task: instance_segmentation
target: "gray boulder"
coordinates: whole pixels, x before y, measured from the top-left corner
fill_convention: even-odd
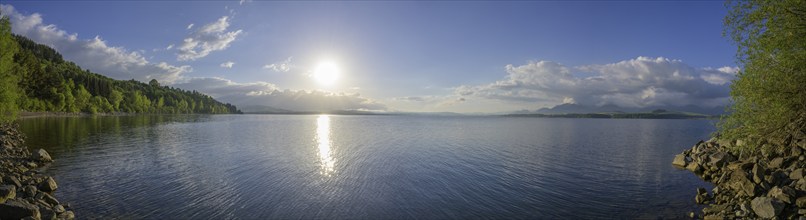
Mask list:
[[[785,203],[786,203],[790,204],[794,202],[794,198],[796,194],[796,192],[791,188],[787,186],[783,187],[783,188],[776,186],[773,187],[773,188],[768,191],[767,196],[773,198],[777,199]]]
[[[772,168],[780,168],[784,161],[784,158],[778,157],[773,159],[769,162],[769,167]]]
[[[4,186],[0,186],[0,203],[2,203],[9,199],[13,199],[16,198],[16,187],[13,185],[2,185]]]
[[[66,211],[66,209],[61,205],[58,205],[54,206],[53,210],[57,213],[62,213]]]
[[[20,182],[16,177],[12,176],[6,176],[4,177],[3,178],[3,182],[7,183],[8,184],[12,184],[16,186],[16,187],[20,187],[22,186]]]
[[[755,213],[757,215],[762,218],[772,218],[778,215],[782,210],[785,206],[780,202],[775,199],[767,197],[756,197],[751,201],[751,205],[752,209]]]
[[[747,196],[751,196],[755,195],[756,185],[752,181],[748,179],[745,172],[740,169],[736,169],[731,174],[729,186],[733,189]]]
[[[60,204],[59,203],[59,201],[55,198],[54,197],[47,193],[40,193],[36,195],[38,196],[36,197],[40,197],[39,194],[41,194],[41,200],[47,203],[52,206]]]
[[[697,189],[697,194],[695,197],[695,202],[698,204],[706,204],[710,199],[706,189],[701,187]]]
[[[764,180],[766,169],[761,165],[757,163],[756,163],[751,170],[752,174],[753,181],[756,183],[760,183]]]
[[[718,167],[721,167],[726,164],[730,162],[734,161],[734,157],[726,152],[724,152],[720,151],[710,155],[709,158],[710,163]]]
[[[52,160],[51,156],[49,155],[47,151],[43,149],[39,149],[39,150],[33,152],[31,156],[31,159],[38,161],[45,162],[51,162]]]
[[[31,185],[25,185],[27,186],[23,187],[23,192],[30,197],[34,197],[32,196],[36,195],[37,190],[35,186]]]
[[[57,213],[54,211],[47,208],[41,208],[40,210],[41,218],[42,216],[41,220],[57,220]]]
[[[33,205],[17,200],[9,200],[4,203],[0,204],[0,219],[20,219],[28,217],[32,217],[35,219],[40,219],[40,214],[38,206]]]
[[[686,156],[683,154],[680,154],[676,155],[672,163],[673,165],[681,167],[685,167],[687,164],[686,160]]]
[[[799,168],[797,169],[796,169],[789,174],[789,178],[793,180],[798,180],[803,178],[804,174],[804,168]]]
[[[71,220],[76,218],[73,212],[71,211],[66,211],[58,215],[58,218],[63,219]]]
[[[689,163],[686,167],[686,169],[690,171],[698,174],[702,172],[702,167],[698,164],[695,162],[691,162],[693,163]]]
[[[45,192],[51,192],[57,189],[58,186],[57,185],[55,181],[52,177],[47,177],[47,179],[41,183],[40,184],[39,189]]]
[[[796,205],[800,208],[805,208],[806,210],[806,196],[803,196],[799,198],[796,201]]]

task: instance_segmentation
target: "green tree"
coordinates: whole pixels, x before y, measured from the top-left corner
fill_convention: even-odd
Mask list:
[[[15,119],[19,109],[17,102],[19,92],[17,87],[18,79],[15,73],[17,66],[13,59],[15,54],[18,52],[18,47],[11,34],[11,25],[8,17],[3,16],[0,20],[0,103],[0,122],[7,122]]]
[[[123,99],[123,93],[117,90],[112,90],[110,93],[109,101],[114,109],[113,111],[119,111],[120,109],[120,104]]]
[[[806,78],[806,1],[798,0],[753,0],[749,1],[729,1],[726,5],[731,9],[726,17],[724,33],[732,38],[738,46],[737,57],[742,68],[731,86],[732,103],[729,115],[722,119],[719,125],[721,136],[730,140],[743,140],[744,146],[737,146],[736,150],[746,150],[755,151],[760,149],[773,150],[768,146],[785,146],[791,139],[793,131],[806,132]]]
[[[100,96],[93,96],[90,101],[91,104],[90,109],[90,113],[105,112],[111,112],[113,111],[113,107],[108,101],[108,100]]]
[[[80,111],[80,109],[76,104],[76,100],[74,94],[73,96],[73,91],[75,86],[72,79],[70,79],[66,82],[64,82],[64,91],[63,93],[65,97],[65,111],[67,112],[76,113]]]
[[[74,90],[75,103],[78,109],[82,110],[83,111],[90,112],[92,113],[91,109],[92,105],[91,106],[90,100],[92,96],[85,88],[83,85],[79,85],[77,89]]]
[[[152,79],[149,81],[149,85],[153,87],[160,87],[160,83],[155,79]]]

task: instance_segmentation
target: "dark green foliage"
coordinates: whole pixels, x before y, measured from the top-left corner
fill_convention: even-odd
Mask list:
[[[181,114],[196,113],[214,114],[241,113],[234,105],[219,102],[202,93],[163,86],[156,80],[151,80],[148,84],[134,80],[115,80],[83,69],[74,63],[63,60],[62,56],[50,47],[36,43],[24,37],[12,35],[8,19],[3,19],[0,29],[0,43],[2,44],[0,70],[0,121],[12,120],[19,109],[31,112],[47,111],[58,112],[112,113],[116,112],[137,113]]]
[[[798,0],[755,0],[751,1],[728,1],[727,6],[731,9],[725,20],[725,34],[731,37],[738,46],[737,57],[742,68],[731,86],[731,93],[733,104],[730,109],[730,114],[720,122],[719,129],[722,137],[731,140],[741,139],[745,144],[734,149],[754,151],[769,148],[767,146],[785,146],[791,139],[793,131],[803,132],[805,128],[804,118],[806,118],[806,1]]]
[[[0,122],[7,122],[14,119],[18,111],[17,100],[19,95],[19,91],[17,87],[19,67],[14,61],[14,55],[18,53],[18,46],[16,42],[12,37],[10,23],[7,17],[0,18]]]

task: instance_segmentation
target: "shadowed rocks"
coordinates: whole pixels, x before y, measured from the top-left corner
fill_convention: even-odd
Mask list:
[[[736,155],[727,149],[739,144],[747,144],[740,141],[733,141],[714,139],[707,141],[701,141],[691,148],[674,157],[672,164],[676,167],[688,170],[705,180],[716,184],[710,195],[705,188],[698,188],[694,199],[695,203],[708,205],[699,213],[693,213],[693,218],[716,219],[756,218],[769,219],[773,218],[782,219],[806,219],[806,179],[803,174],[806,170],[806,160],[804,153],[806,149],[806,133],[793,136],[786,146],[780,146],[754,154]]]
[[[52,194],[58,187],[55,178],[41,173],[53,159],[46,150],[40,149],[31,153],[24,144],[24,136],[16,129],[16,125],[0,124],[0,181],[0,219],[74,219],[75,215],[69,206],[60,203]]]

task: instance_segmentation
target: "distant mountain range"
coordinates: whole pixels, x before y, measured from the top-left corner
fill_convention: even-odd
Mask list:
[[[524,110],[515,112],[503,113],[484,113],[466,114],[450,112],[399,112],[395,111],[387,112],[381,112],[357,110],[311,111],[297,111],[284,109],[261,105],[244,106],[240,108],[244,113],[251,114],[325,114],[348,115],[410,115],[433,116],[451,116],[494,115],[517,116],[550,117],[593,118],[699,118],[710,118],[724,114],[724,107],[705,108],[691,105],[687,106],[672,107],[625,108],[614,105],[592,106],[573,104],[562,104],[549,108],[543,108],[533,111]]]
[[[248,105],[250,106],[246,106],[240,107],[241,111],[245,113],[260,114],[292,114],[297,112],[285,109],[277,108],[269,106],[261,105]]]
[[[244,113],[249,114],[324,114],[347,115],[409,115],[432,116],[461,116],[465,114],[450,112],[396,112],[398,111],[390,112],[378,112],[374,111],[352,110],[343,110],[321,111],[297,111],[284,109],[261,105],[252,105],[250,106],[245,106],[240,108]]]
[[[614,105],[593,106],[574,104],[563,104],[548,108],[542,108],[535,111],[519,111],[512,114],[581,114],[604,113],[645,113],[660,110],[668,112],[674,112],[691,113],[715,116],[725,114],[725,108],[724,106],[709,108],[691,105],[681,106],[652,107],[636,108],[627,108]]]

